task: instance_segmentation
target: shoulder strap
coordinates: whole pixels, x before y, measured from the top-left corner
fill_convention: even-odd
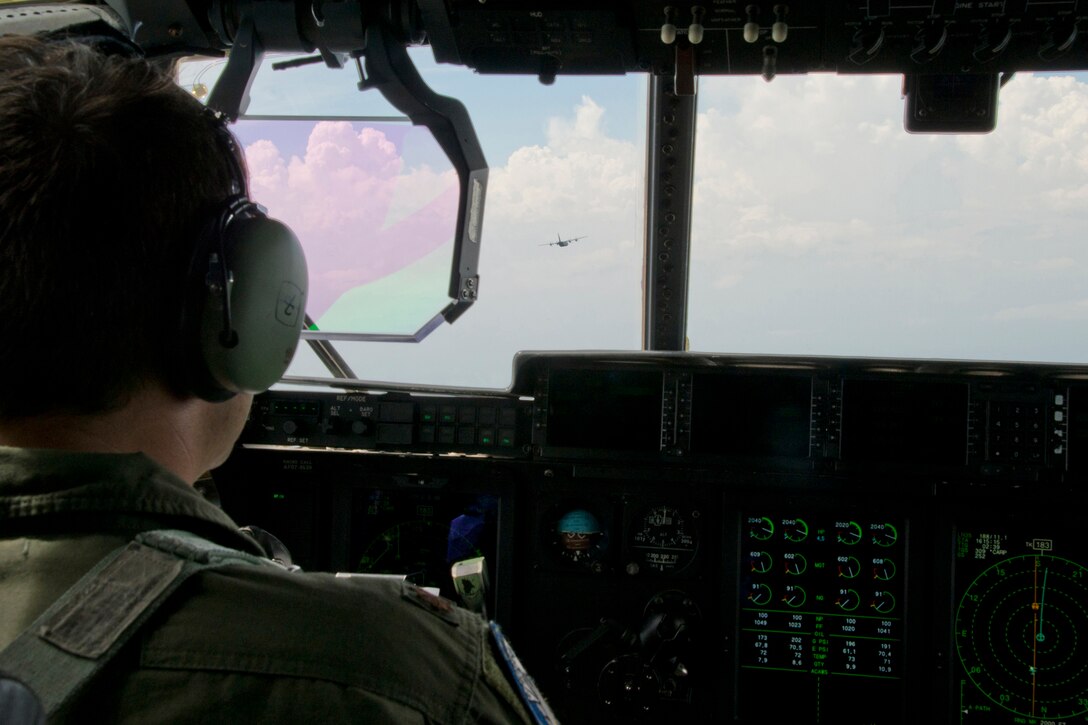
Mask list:
[[[175,530],[156,530],[142,533],[131,542],[111,552],[66,592],[0,653],[0,669],[16,674],[39,698],[46,712],[52,716],[99,671],[154,612],[189,576],[203,570],[233,564],[275,565],[269,561],[247,553],[224,547],[187,532]]]

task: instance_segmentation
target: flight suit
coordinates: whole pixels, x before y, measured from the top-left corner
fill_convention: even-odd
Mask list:
[[[476,615],[402,582],[344,579],[325,574],[291,572],[275,566],[233,565],[196,574],[184,583],[78,697],[56,719],[151,723],[325,722],[486,723],[529,722],[528,713],[496,652],[488,624]],[[187,530],[221,545],[265,556],[254,541],[238,532],[236,523],[192,488],[142,455],[90,454],[0,447],[0,650],[8,644],[70,586],[107,554],[143,531],[166,528]]]

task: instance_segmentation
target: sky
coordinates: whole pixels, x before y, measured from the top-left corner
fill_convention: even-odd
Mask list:
[[[690,349],[707,352],[1088,362],[1088,247],[1088,77],[1018,75],[1002,89],[996,132],[979,136],[914,136],[903,132],[899,77],[780,76],[769,84],[759,78],[700,78],[689,320]],[[640,76],[595,78],[561,77],[549,88],[528,77],[482,77],[460,68],[438,67],[417,53],[425,77],[436,90],[461,98],[469,109],[491,168],[481,248],[479,301],[464,316],[418,345],[339,344],[358,376],[367,380],[506,388],[516,350],[640,348],[646,78]],[[367,315],[340,314],[338,322],[406,321],[445,299],[444,240],[404,243],[406,220],[436,212],[446,168],[420,145],[399,156],[397,131],[386,125],[381,137],[354,127],[318,128],[325,141],[245,141],[255,176],[254,195],[299,230],[315,273],[371,281],[343,304]],[[388,116],[377,94],[357,94],[348,72],[317,69],[279,73],[273,85],[255,84],[252,112]],[[291,374],[324,375],[318,361],[302,347]],[[587,237],[566,248],[545,245],[558,235]],[[441,277],[436,299],[413,290]],[[382,185],[402,191],[395,205],[375,190]],[[351,261],[327,250],[353,241]],[[386,268],[395,246],[416,249]]]

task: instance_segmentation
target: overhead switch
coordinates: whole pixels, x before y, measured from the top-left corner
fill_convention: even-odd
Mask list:
[[[879,51],[883,44],[885,36],[884,27],[877,23],[863,23],[853,37],[853,45],[848,55],[849,59],[856,64],[864,64],[873,58]]]
[[[702,21],[705,15],[705,10],[700,6],[694,6],[692,9],[693,22],[689,25],[688,32],[688,41],[694,45],[700,44],[703,40],[704,36],[704,28]]]
[[[1045,40],[1043,45],[1039,50],[1038,55],[1040,59],[1048,61],[1056,59],[1069,50],[1078,37],[1078,28],[1076,18],[1072,16],[1064,16],[1056,19],[1050,24],[1044,36]]]
[[[758,14],[758,8],[754,5],[748,5],[746,9],[747,21],[743,27],[743,37],[746,43],[755,43],[758,41],[760,28],[756,19]]]
[[[911,53],[911,58],[917,63],[925,63],[937,56],[944,47],[948,36],[947,24],[942,21],[928,21],[921,27],[916,36],[915,43]]]
[[[784,5],[776,5],[774,9],[776,20],[772,27],[772,40],[777,43],[783,43],[787,39],[788,33],[788,25],[784,19],[788,11],[788,6]]]
[[[672,6],[667,6],[664,10],[665,16],[665,22],[661,27],[661,40],[663,44],[670,45],[675,43],[677,35],[677,29],[673,21],[674,9]]]
[[[1007,48],[1012,38],[1011,24],[1005,19],[994,19],[984,25],[979,34],[973,53],[974,58],[980,62],[984,62],[995,59],[999,55]]]

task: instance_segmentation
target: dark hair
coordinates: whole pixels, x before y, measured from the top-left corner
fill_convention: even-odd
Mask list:
[[[150,379],[172,383],[181,353],[178,338],[188,267],[204,219],[231,191],[230,164],[201,105],[146,60],[104,55],[79,42],[7,37],[0,41],[0,417],[15,418],[49,412],[99,412],[123,405],[132,391]]]

